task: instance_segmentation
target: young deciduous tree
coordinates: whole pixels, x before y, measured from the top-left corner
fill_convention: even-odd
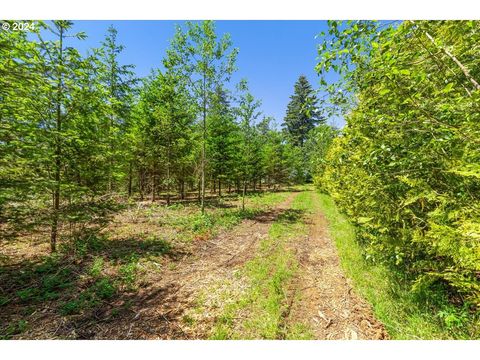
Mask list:
[[[235,62],[238,50],[235,48],[231,50],[232,44],[229,34],[225,34],[220,38],[216,35],[214,21],[204,21],[200,23],[187,22],[185,31],[178,27],[164,62],[165,67],[171,69],[181,77],[187,84],[196,101],[201,127],[202,146],[201,151],[201,210],[204,214],[205,200],[205,183],[207,132],[207,120],[211,98],[218,86],[227,83],[235,69]]]

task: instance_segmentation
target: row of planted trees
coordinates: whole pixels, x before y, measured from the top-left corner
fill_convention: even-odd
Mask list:
[[[358,21],[345,23],[333,21],[329,25],[329,38],[319,46],[320,61],[317,68],[328,96],[324,106],[346,117],[346,126],[323,155],[315,176],[318,186],[331,194],[339,205],[358,226],[358,237],[369,261],[387,263],[430,305],[445,297],[464,308],[467,313],[480,307],[480,90],[480,60],[478,56],[480,33],[480,21],[421,21],[389,22]],[[338,82],[328,83],[325,77],[333,71],[339,73]],[[462,317],[452,318],[461,323]]]
[[[28,35],[20,31],[1,31],[0,37],[0,221],[2,236],[14,235],[29,229],[49,229],[51,249],[55,251],[58,238],[66,224],[104,223],[106,214],[120,196],[155,200],[162,196],[169,204],[172,198],[198,197],[203,213],[207,190],[218,195],[233,191],[245,194],[248,189],[258,189],[303,180],[305,173],[300,149],[281,132],[270,127],[271,119],[262,115],[259,101],[251,94],[245,80],[233,87],[230,78],[234,71],[237,52],[228,35],[218,38],[213,22],[187,23],[184,28],[178,27],[161,67],[144,80],[135,78],[132,65],[122,65],[118,59],[124,47],[117,42],[117,31],[110,27],[101,46],[82,54],[74,47],[87,36],[83,33],[72,34],[72,23],[68,21],[54,21],[50,23],[36,22],[34,31]]]

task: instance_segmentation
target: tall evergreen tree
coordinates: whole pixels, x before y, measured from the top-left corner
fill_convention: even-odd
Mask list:
[[[240,94],[238,107],[236,108],[240,129],[240,136],[241,142],[239,155],[238,170],[239,176],[242,182],[242,210],[245,210],[245,197],[247,190],[247,186],[250,181],[254,180],[256,174],[260,172],[261,164],[261,153],[260,148],[261,146],[259,133],[255,123],[261,114],[260,110],[261,102],[254,97],[250,92],[246,80],[242,80],[238,86]]]
[[[46,149],[44,156],[52,160],[45,169],[46,177],[50,180],[48,186],[52,192],[51,230],[50,243],[52,252],[56,251],[59,223],[61,212],[61,205],[64,188],[68,187],[64,180],[66,172],[66,165],[69,158],[68,149],[74,146],[72,139],[76,134],[67,130],[72,119],[71,113],[76,104],[72,101],[72,94],[78,87],[78,78],[83,74],[84,64],[78,51],[65,45],[66,37],[87,38],[83,32],[72,35],[68,34],[73,25],[71,21],[59,20],[53,22],[53,26],[47,26],[48,30],[56,40],[43,41],[40,35],[39,51],[40,55],[39,71],[43,72],[44,84],[38,95],[41,102],[40,128],[47,130],[43,133]]]
[[[315,125],[324,121],[321,116],[317,106],[318,100],[312,87],[305,76],[301,75],[295,84],[294,89],[294,93],[290,98],[290,102],[287,107],[287,111],[283,125],[290,139],[295,146],[303,146],[309,132]]]
[[[229,96],[226,90],[218,86],[211,100],[210,113],[208,120],[208,142],[207,150],[209,154],[209,167],[214,183],[214,189],[218,183],[218,193],[221,197],[222,185],[227,179],[232,179],[234,171],[236,157],[238,153],[239,140],[238,133],[239,130],[235,120],[234,112],[230,104]]]
[[[125,134],[130,123],[130,117],[134,94],[134,91],[137,80],[133,74],[134,65],[121,65],[118,58],[124,49],[123,45],[119,44],[117,39],[118,31],[111,25],[108,30],[99,52],[99,58],[100,62],[98,72],[98,80],[103,88],[103,92],[105,112],[105,127],[107,134],[107,140],[105,152],[108,163],[107,186],[111,192],[116,181],[126,169],[130,167],[128,154],[123,150],[127,148],[125,141]]]

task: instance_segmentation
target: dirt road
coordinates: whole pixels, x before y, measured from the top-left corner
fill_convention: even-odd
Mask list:
[[[338,256],[335,246],[328,233],[328,225],[324,216],[315,206],[312,214],[308,220],[309,226],[309,235],[295,241],[295,250],[301,268],[294,285],[300,294],[299,300],[292,304],[289,321],[305,323],[313,332],[316,339],[385,339],[387,335],[382,324],[377,321],[373,315],[370,306],[354,292],[349,281],[344,275],[340,265]],[[316,192],[312,192],[313,202],[316,206],[318,201]]]
[[[250,219],[242,221],[235,226],[223,229],[215,236],[196,239],[186,251],[177,251],[174,256],[166,254],[157,265],[156,259],[148,260],[149,266],[158,266],[154,272],[145,268],[141,282],[134,291],[120,292],[118,296],[103,301],[91,311],[68,317],[57,313],[55,303],[51,302],[34,312],[28,319],[30,327],[20,338],[117,339],[168,339],[259,338],[364,339],[383,339],[388,338],[383,326],[374,317],[369,304],[356,295],[349,281],[343,274],[336,249],[328,233],[328,225],[319,208],[318,194],[306,189],[283,194],[281,198]],[[158,224],[164,215],[154,216],[151,222],[128,224],[132,232],[139,232],[157,224],[153,231],[163,231]],[[257,266],[259,278],[248,278],[248,267]],[[110,247],[119,246],[113,238]],[[219,327],[228,329],[219,335]],[[301,334],[294,332],[301,328]],[[286,261],[284,270],[282,261]]]
[[[208,333],[219,310],[209,306],[208,301],[203,300],[202,313],[197,315],[194,324],[189,324],[192,310],[198,306],[199,299],[214,288],[221,292],[222,284],[232,283],[236,270],[255,254],[257,245],[262,238],[266,237],[270,226],[284,210],[288,209],[296,193],[291,193],[284,202],[250,220],[245,220],[235,228],[222,232],[214,238],[198,243],[196,249],[188,256],[176,263],[174,268],[165,269],[160,280],[152,285],[141,290],[134,298],[130,299],[135,305],[129,308],[129,313],[116,319],[114,327],[105,322],[93,337],[97,339],[199,339],[208,337]]]
[[[109,326],[108,322],[99,327],[93,338],[152,339],[202,339],[207,338],[215,320],[220,314],[225,301],[240,295],[247,285],[234,275],[256,252],[259,242],[268,235],[269,229],[281,213],[289,209],[297,193],[292,193],[285,201],[251,220],[246,220],[231,230],[222,232],[214,238],[200,243],[192,255],[178,262],[175,267],[164,271],[161,280],[137,293],[132,301],[135,305],[129,309],[129,313],[115,319],[115,326]],[[341,269],[336,249],[328,234],[328,226],[325,219],[316,206],[317,195],[311,191],[314,206],[309,215],[302,219],[309,227],[308,236],[302,236],[290,242],[299,264],[300,269],[291,284],[291,288],[287,323],[301,323],[309,328],[315,339],[383,339],[388,337],[383,326],[374,317],[369,305],[362,299],[356,295]]]

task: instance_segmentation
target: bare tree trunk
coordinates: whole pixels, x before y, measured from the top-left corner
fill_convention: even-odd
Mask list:
[[[245,199],[247,187],[247,183],[245,180],[243,185],[242,202],[242,209],[244,212],[245,208]]]
[[[180,191],[181,199],[184,200],[185,198],[185,182],[183,176],[180,183]]]
[[[152,183],[152,191],[151,200],[153,203],[156,199],[156,164],[154,160],[153,165]]]
[[[138,176],[139,180],[139,184],[140,200],[143,201],[144,199],[144,176],[143,167],[139,169]]]
[[[170,161],[167,165],[167,206],[171,205],[170,204]]]
[[[222,196],[221,191],[221,180],[219,177],[218,182],[218,194],[220,198]]]
[[[198,200],[200,204],[202,203],[202,199],[201,194],[202,196],[201,189],[201,180],[199,180],[198,185]]]
[[[129,166],[129,170],[128,187],[128,197],[130,198],[132,194],[132,161],[130,161]]]
[[[207,102],[206,95],[206,74],[204,69],[203,80],[203,133],[202,150],[201,173],[201,213],[204,214],[205,210],[204,206],[205,206],[204,202],[205,196],[205,174],[206,140],[206,100]],[[205,68],[206,70],[206,63]]]
[[[59,61],[58,82],[56,112],[56,124],[55,147],[55,186],[53,194],[53,214],[51,230],[51,237],[50,241],[51,253],[56,252],[56,248],[58,232],[58,228],[59,212],[61,191],[60,187],[61,177],[61,165],[62,167],[61,158],[61,141],[62,119],[61,108],[63,80],[62,82],[63,56],[63,27],[59,25]]]

